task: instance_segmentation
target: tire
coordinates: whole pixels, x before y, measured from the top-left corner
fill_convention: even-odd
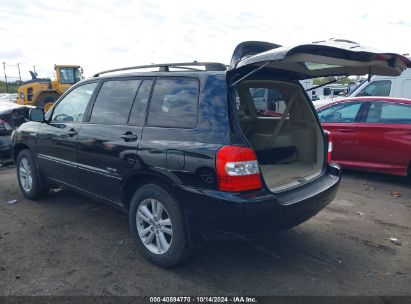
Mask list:
[[[53,93],[43,93],[45,94],[41,94],[36,104],[36,108],[37,107],[44,109],[44,112],[47,112],[54,103],[58,98],[59,97],[57,94]]]
[[[184,219],[183,213],[178,203],[167,190],[160,186],[155,184],[147,184],[138,189],[134,194],[130,202],[129,215],[129,224],[131,232],[135,239],[139,250],[148,260],[159,267],[168,268],[172,267],[182,262],[189,256],[190,252],[186,225]],[[148,219],[146,211],[151,211],[153,215],[153,201],[157,207],[159,202],[163,208],[161,212],[160,220],[157,216],[157,222],[153,216],[150,225],[148,221],[144,221],[141,216]],[[161,223],[168,223],[167,218],[171,220],[171,225],[162,226]],[[148,242],[153,234],[151,243],[146,245],[144,241]],[[170,247],[164,246],[164,239]],[[169,234],[171,229],[172,235]],[[148,233],[141,233],[145,231]]]
[[[22,192],[25,197],[32,200],[37,199],[46,195],[49,189],[46,185],[45,181],[40,179],[40,176],[33,155],[30,150],[26,149],[21,151],[18,155],[17,160],[17,177],[20,188]]]

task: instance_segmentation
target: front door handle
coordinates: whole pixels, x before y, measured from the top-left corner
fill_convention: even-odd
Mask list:
[[[121,137],[124,141],[128,142],[129,141],[136,141],[138,137],[138,136],[130,132],[126,132],[126,133],[121,135]]]
[[[73,128],[69,130],[68,129],[67,134],[72,137],[73,136],[77,135],[79,133],[74,129]]]

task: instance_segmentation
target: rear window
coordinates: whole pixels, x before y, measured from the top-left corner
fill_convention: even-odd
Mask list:
[[[149,126],[184,128],[194,128],[197,122],[198,110],[199,82],[195,79],[181,78],[183,79],[160,79],[156,81],[149,107],[149,112],[147,122]]]
[[[94,105],[93,108],[90,120],[91,123],[104,124],[127,124],[128,118],[133,101],[140,84],[142,80],[122,80],[118,81],[108,81],[104,82],[99,92]]]
[[[250,87],[249,92],[253,102],[256,112],[258,116],[269,117],[280,117],[284,112],[286,108],[286,104],[282,95],[278,90],[272,88],[268,88]]]

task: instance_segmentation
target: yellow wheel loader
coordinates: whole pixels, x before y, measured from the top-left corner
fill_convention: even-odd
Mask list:
[[[58,98],[68,89],[73,85],[83,79],[82,68],[77,65],[55,65],[56,80],[51,80],[48,78],[37,78],[37,74],[31,71],[30,72],[32,79],[23,83],[18,89],[18,94],[16,102],[23,105],[31,105],[42,108],[47,112]]]

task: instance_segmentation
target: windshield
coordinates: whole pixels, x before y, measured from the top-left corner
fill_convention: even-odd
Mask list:
[[[389,80],[381,80],[377,81],[372,81],[355,96],[388,96],[390,95],[391,85],[391,81]]]
[[[82,71],[80,67],[61,67],[60,70],[61,83],[64,84],[74,84],[82,80],[83,78]]]

